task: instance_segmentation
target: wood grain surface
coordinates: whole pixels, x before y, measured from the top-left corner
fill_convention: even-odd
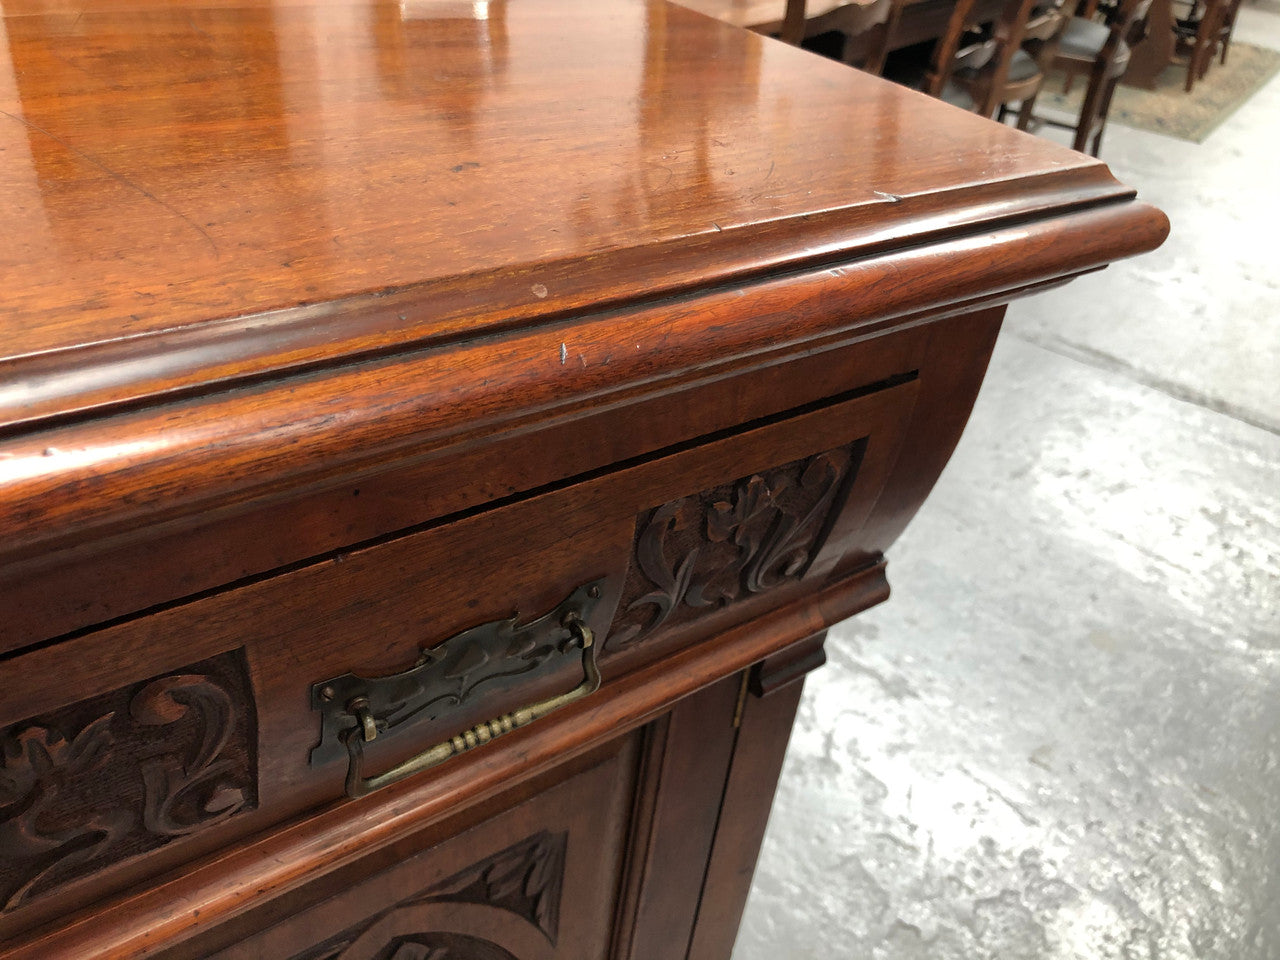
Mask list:
[[[888,596],[883,554],[921,504],[961,435],[1008,302],[1159,245],[1169,224],[1095,161],[660,0],[202,0],[12,0],[0,17],[0,731],[3,775],[21,797],[5,804],[0,958],[19,960],[247,955],[360,958],[399,948],[447,956],[492,934],[477,957],[712,956],[727,951],[768,804],[753,782],[773,784],[801,674],[821,662],[820,632]],[[445,641],[469,630],[544,616],[586,583],[597,584],[600,690],[499,740],[359,800],[342,800],[344,756],[308,763],[320,737],[324,682],[349,674],[383,677],[431,660]],[[491,685],[369,747],[370,770],[382,771],[442,738],[580,681],[585,665],[571,657]],[[456,676],[495,679],[543,655],[477,643]],[[555,951],[551,900],[592,888]],[[587,803],[558,840],[555,796]],[[469,840],[451,841],[502,808],[520,812]],[[578,838],[605,834],[596,870]],[[464,901],[453,927],[442,901]],[[538,874],[532,887],[491,882]]]
[[[0,58],[0,203],[14,227],[0,235],[0,278],[4,285],[0,405],[8,422],[91,406],[476,333],[818,260],[848,259],[869,248],[916,242],[924,231],[975,226],[1054,202],[1108,202],[1131,195],[1100,164],[800,51],[655,0],[492,0],[481,19],[458,16],[457,4],[209,2],[177,6],[154,0],[127,3],[6,2]]]

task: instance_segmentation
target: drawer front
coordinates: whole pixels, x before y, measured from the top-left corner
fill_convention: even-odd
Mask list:
[[[588,657],[562,625],[573,604],[596,640],[591,655],[603,679],[596,697],[608,697],[611,680],[820,587],[826,574],[850,551],[895,459],[917,386],[910,380],[604,473],[216,595],[33,652],[0,664],[5,803],[0,806],[0,935],[85,904],[344,794],[351,752],[341,737],[367,719],[378,735],[361,749],[362,775],[384,772],[451,738],[532,704],[582,687]],[[352,679],[376,681],[366,719],[350,702]]]

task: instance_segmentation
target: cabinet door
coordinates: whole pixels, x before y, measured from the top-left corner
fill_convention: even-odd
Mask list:
[[[373,858],[342,869],[277,906],[273,913],[292,916],[215,953],[200,953],[218,960],[543,960],[594,960],[607,956],[629,823],[639,734],[619,738],[575,764],[551,784],[528,796],[486,805],[482,820],[460,825],[454,817]]]

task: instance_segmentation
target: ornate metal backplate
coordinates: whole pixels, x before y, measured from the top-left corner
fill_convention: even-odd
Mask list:
[[[371,717],[380,737],[406,725],[440,717],[471,701],[474,697],[567,656],[575,662],[581,657],[568,646],[574,635],[565,626],[570,618],[589,621],[603,591],[604,579],[582,585],[548,614],[522,625],[518,616],[473,627],[423,652],[413,668],[391,675],[369,678],[350,673],[312,685],[311,706],[322,713],[320,740],[310,753],[310,764],[315,766],[349,756],[341,735],[354,725],[350,704],[363,700],[361,713]]]
[[[109,865],[138,856],[178,838],[205,830],[257,805],[256,716],[244,652],[234,651],[8,726],[0,736],[0,912],[16,908],[24,902]]]
[[[605,645],[611,650],[634,645],[664,625],[683,622],[741,599],[801,578],[822,546],[829,528],[844,502],[863,455],[865,439],[799,460],[655,507],[638,517],[633,560],[620,604]]]

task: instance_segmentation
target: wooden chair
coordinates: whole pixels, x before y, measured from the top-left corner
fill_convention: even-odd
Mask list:
[[[1068,70],[1089,70],[1089,81],[1079,116],[1073,125],[1040,116],[1034,118],[1036,122],[1075,131],[1073,149],[1098,156],[1109,110],[1116,86],[1128,67],[1133,43],[1139,42],[1145,34],[1145,21],[1153,0],[1122,0],[1110,26],[1080,17],[1072,17],[1060,36],[1052,65]]]
[[[924,87],[925,91],[946,101],[986,116],[992,116],[997,109],[1023,91],[1037,91],[1044,78],[1035,60],[1020,50],[1038,0],[1007,0],[997,20],[989,25],[980,25],[975,37],[972,19],[975,0],[958,0],[953,10],[945,33],[935,46],[931,64]],[[1047,23],[1051,32],[1057,32],[1057,19]]]
[[[999,105],[998,119],[1004,121],[1010,104],[1019,103],[1017,128],[1027,130],[1031,122],[1035,103],[1056,55],[1060,37],[1070,19],[1064,3],[1033,7],[1021,33],[1021,44],[1012,54],[1003,86],[994,92]]]
[[[1179,47],[1188,51],[1187,74],[1184,90],[1191,92],[1195,82],[1204,78],[1216,49],[1220,49],[1220,63],[1225,64],[1235,22],[1241,0],[1194,0],[1186,17],[1175,20],[1174,31]]]
[[[803,39],[807,40],[827,34],[838,34],[841,39],[838,57],[841,61],[869,72],[878,74],[882,70],[889,29],[888,21],[894,9],[894,0],[872,0],[865,2],[830,4],[817,4],[818,12],[806,19],[803,28]]]
[[[839,48],[834,51],[824,48],[821,52],[854,66],[878,72],[884,44],[885,22],[893,6],[893,0],[786,0],[785,4],[778,0],[682,0],[682,5],[717,19],[767,35],[771,35],[794,45],[802,45],[827,33],[840,38]]]

